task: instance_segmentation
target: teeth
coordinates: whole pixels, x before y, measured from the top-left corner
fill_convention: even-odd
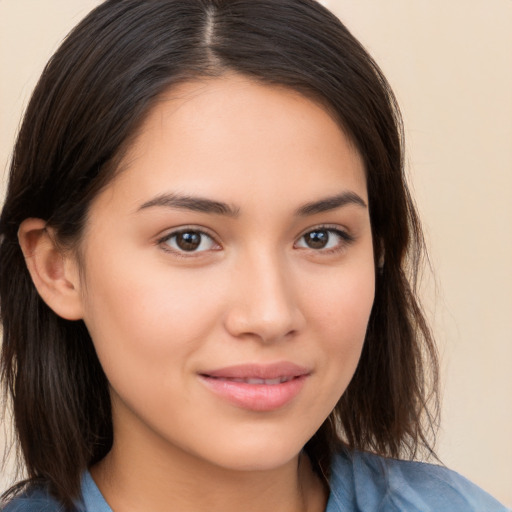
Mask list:
[[[268,382],[264,379],[254,378],[250,378],[245,381],[249,384],[265,384]]]
[[[226,379],[233,382],[250,384],[257,385],[275,385],[286,382],[290,381],[294,377],[279,377],[272,379],[250,378],[232,378]]]
[[[282,378],[274,378],[276,379],[271,379],[265,380],[265,384],[272,385],[281,384],[279,383],[284,382],[280,379]]]

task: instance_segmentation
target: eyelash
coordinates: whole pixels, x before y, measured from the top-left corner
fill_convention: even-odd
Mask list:
[[[184,258],[196,257],[209,250],[217,251],[221,248],[220,244],[216,241],[214,237],[203,229],[191,226],[182,228],[167,234],[157,240],[157,245],[161,247],[164,251],[172,253],[176,256]],[[294,247],[300,249],[309,249],[315,253],[324,254],[335,254],[340,252],[347,248],[347,246],[354,242],[355,238],[347,232],[336,227],[327,225],[322,225],[309,229],[301,235],[294,244]],[[212,244],[216,245],[218,248],[199,251],[194,250],[188,251],[182,249],[169,247],[169,241],[178,236],[187,233],[199,234],[201,238],[206,237],[210,239]],[[309,234],[323,231],[333,234],[340,238],[340,242],[334,247],[326,249],[322,248],[316,249],[309,247],[296,247],[297,243],[302,240]],[[204,241],[200,240],[199,247]]]
[[[324,231],[330,234],[335,234],[341,241],[334,247],[326,249],[314,249],[310,247],[301,247],[298,249],[307,249],[311,250],[315,253],[318,253],[324,255],[336,254],[341,252],[347,248],[351,244],[355,241],[355,237],[338,227],[327,225],[321,225],[311,229],[309,229],[298,238],[298,241],[302,240],[307,235],[316,232]]]
[[[186,258],[195,257],[207,251],[187,251],[182,249],[169,247],[169,241],[174,238],[182,234],[188,233],[199,234],[201,238],[206,237],[210,239],[213,244],[220,248],[220,244],[216,241],[214,237],[204,230],[196,227],[185,227],[169,233],[157,240],[157,243],[164,251],[169,252],[178,257]],[[220,250],[218,249],[209,249],[212,250]],[[199,243],[202,244],[203,240]]]

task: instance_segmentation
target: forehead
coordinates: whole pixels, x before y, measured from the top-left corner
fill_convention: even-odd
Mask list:
[[[141,198],[161,192],[163,187],[177,192],[219,197],[237,204],[241,201],[260,200],[284,202],[289,195],[303,202],[311,200],[311,195],[330,195],[350,188],[367,200],[364,167],[359,153],[332,116],[318,103],[290,89],[278,86],[263,85],[241,75],[230,75],[219,78],[185,83],[166,91],[153,106],[124,156],[114,188],[122,186],[131,190],[133,196]]]

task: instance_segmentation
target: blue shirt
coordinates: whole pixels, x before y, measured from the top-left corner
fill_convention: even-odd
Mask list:
[[[511,512],[488,494],[458,474],[443,467],[424,463],[394,460],[356,451],[350,455],[340,454],[334,458],[330,483],[331,490],[325,512]],[[33,489],[9,503],[2,512],[58,512],[63,511],[58,503],[42,489]],[[82,499],[76,503],[76,512],[112,512],[89,473],[85,472],[82,481]]]

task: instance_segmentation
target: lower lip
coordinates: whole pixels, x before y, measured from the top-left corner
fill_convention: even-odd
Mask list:
[[[279,409],[291,402],[300,392],[305,382],[307,375],[296,377],[289,381],[277,384],[251,384],[219,378],[215,378],[201,375],[201,379],[211,391],[234,405],[244,409],[255,411],[271,411]]]

